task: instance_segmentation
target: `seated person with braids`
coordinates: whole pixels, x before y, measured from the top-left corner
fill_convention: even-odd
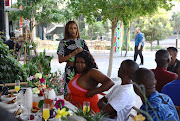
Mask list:
[[[97,104],[99,100],[98,94],[108,90],[114,85],[114,82],[108,77],[99,71],[92,55],[87,51],[83,51],[79,53],[78,53],[75,58],[75,69],[77,72],[76,76],[68,83],[68,87],[67,88],[68,94],[66,99],[76,106],[80,107],[80,104],[82,108],[83,106],[83,102],[85,101],[89,101],[90,103],[90,107],[95,113],[100,111],[97,105]],[[100,82],[102,86],[98,87],[98,85]]]

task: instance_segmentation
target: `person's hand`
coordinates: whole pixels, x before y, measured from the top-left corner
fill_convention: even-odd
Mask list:
[[[80,47],[75,50],[76,52],[77,55],[78,53],[83,51],[83,49],[84,48]]]
[[[138,46],[138,50],[142,49],[141,48],[141,46]]]
[[[86,96],[89,97],[93,97],[96,93],[93,92],[93,90],[91,91],[89,91]]]
[[[0,96],[2,96],[3,92],[0,92]]]
[[[101,109],[105,106],[105,102],[104,104],[103,100],[102,101],[101,98],[97,104],[99,109]]]

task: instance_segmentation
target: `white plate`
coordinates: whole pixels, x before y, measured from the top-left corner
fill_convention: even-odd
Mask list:
[[[12,109],[17,107],[17,102],[10,104],[6,104],[10,101],[2,101],[1,103],[0,101],[0,106],[6,109]]]
[[[20,118],[24,121],[40,121],[42,119],[41,116],[34,114],[31,113],[30,115],[34,115],[34,119],[32,120],[29,119],[30,116],[28,114],[24,114],[24,113],[20,115]]]
[[[7,97],[7,95],[3,95],[2,97],[1,95],[1,100],[4,101],[10,101],[14,99],[15,97],[17,100],[17,96],[13,97]]]

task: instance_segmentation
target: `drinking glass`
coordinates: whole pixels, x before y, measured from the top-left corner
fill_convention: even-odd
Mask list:
[[[19,94],[20,92],[20,105],[23,109],[25,106],[25,98],[24,91],[22,90],[20,90]]]
[[[48,118],[49,120],[50,114],[50,104],[43,104],[43,117],[45,120],[46,121],[47,121]]]
[[[20,89],[20,80],[15,80],[15,90],[18,92]]]
[[[90,102],[86,101],[84,101],[83,104],[83,112],[85,116],[86,114],[86,113],[90,111]]]

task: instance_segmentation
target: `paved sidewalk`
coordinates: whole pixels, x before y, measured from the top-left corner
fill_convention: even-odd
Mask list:
[[[91,53],[95,59],[96,62],[100,71],[105,74],[107,75],[108,68],[109,62],[109,50],[90,50]],[[123,51],[122,54],[124,56],[121,56],[121,52],[118,52],[114,53],[113,60],[112,72],[111,76],[112,78],[116,78],[117,76],[118,68],[119,68],[122,61],[126,59],[131,59],[133,60],[134,51],[128,51],[127,56],[128,57],[124,57],[125,51]],[[150,69],[154,68],[156,67],[155,58],[155,51],[143,51],[144,59],[144,65],[139,67],[144,67]],[[52,70],[50,71],[54,72],[58,70],[58,69],[64,72],[65,64],[66,63],[63,63],[59,64],[58,59],[58,57],[56,53],[56,50],[50,50],[45,52],[47,53],[45,54],[49,55],[53,55],[54,57],[52,61],[51,62],[51,66]],[[140,59],[138,55],[137,61],[135,61],[139,64],[140,63]]]

